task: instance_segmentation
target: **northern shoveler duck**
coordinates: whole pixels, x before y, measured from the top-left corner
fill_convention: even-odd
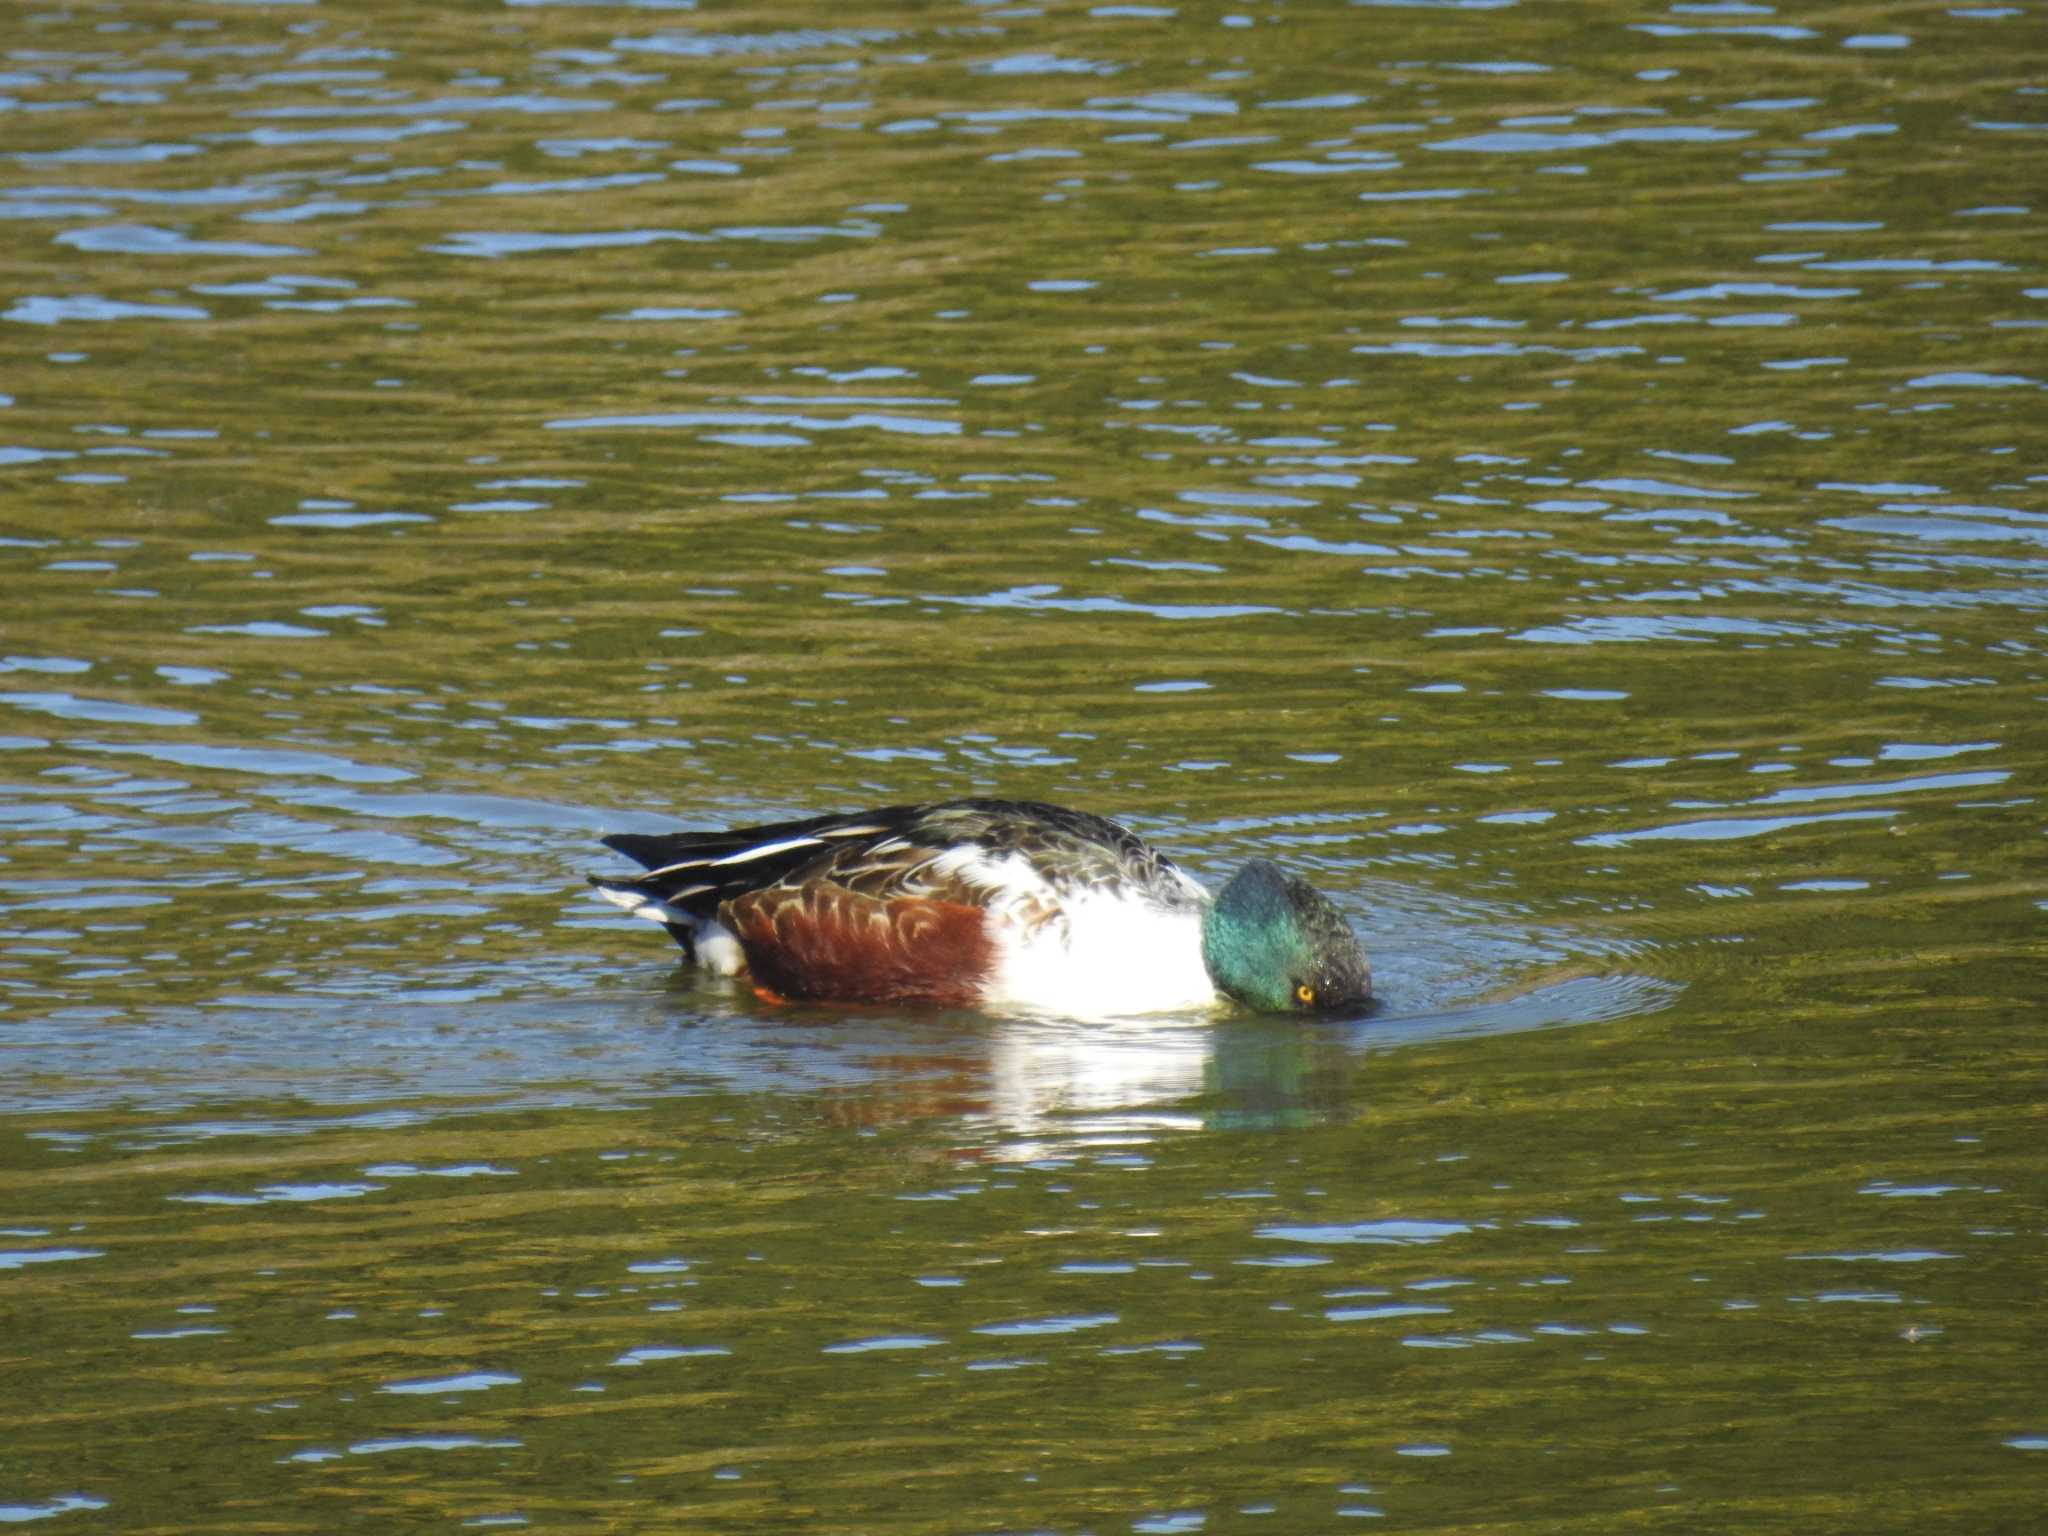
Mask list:
[[[616,905],[667,928],[693,962],[716,973],[747,976],[770,998],[1009,1007],[1089,1017],[1180,1010],[1228,999],[1268,1012],[1355,1010],[1370,1000],[1370,965],[1353,933],[1327,898],[1269,861],[1251,860],[1215,896],[1125,827],[1094,815],[1034,802],[968,798],[710,832],[611,835],[602,840],[649,871],[638,878],[591,877],[591,884]]]

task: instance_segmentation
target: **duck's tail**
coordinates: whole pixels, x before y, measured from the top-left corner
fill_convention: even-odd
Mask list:
[[[625,879],[589,876],[589,883],[605,898],[629,913],[660,925],[674,938],[690,962],[722,974],[735,974],[744,967],[744,957],[735,938],[711,913],[692,910],[658,887],[662,882],[655,878]]]

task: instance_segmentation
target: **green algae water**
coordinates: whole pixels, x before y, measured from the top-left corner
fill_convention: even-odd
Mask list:
[[[78,1533],[463,1529],[1119,1533],[1355,1530],[2028,1532],[2048,1503],[2042,1276],[2048,1260],[2048,822],[2048,392],[2047,121],[2036,6],[1147,5],[109,4],[0,19],[0,1522]],[[1372,952],[1380,1012],[1346,1025],[1221,1015],[1095,1025],[956,1012],[781,1008],[679,971],[668,940],[590,894],[605,831],[704,827],[967,794],[1042,798],[1122,818],[1213,885],[1248,857],[1276,858],[1329,893]]]

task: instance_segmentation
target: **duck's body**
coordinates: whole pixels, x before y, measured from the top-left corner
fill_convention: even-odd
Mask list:
[[[1217,899],[1125,827],[1101,817],[1030,801],[960,800],[704,833],[614,835],[603,840],[650,871],[634,879],[591,878],[608,900],[667,928],[696,963],[721,974],[750,974],[758,988],[780,998],[1019,1008],[1085,1017],[1208,1007],[1226,995],[1266,1008],[1353,1007],[1370,998],[1369,967],[1348,929],[1320,895],[1260,860],[1246,866]]]

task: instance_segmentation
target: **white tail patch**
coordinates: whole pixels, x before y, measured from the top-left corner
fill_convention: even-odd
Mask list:
[[[631,914],[664,926],[681,927],[690,933],[697,963],[700,968],[730,977],[746,969],[745,955],[735,936],[720,923],[674,908],[642,891],[620,885],[597,884],[596,889],[607,899]]]
[[[699,967],[719,975],[728,976],[737,975],[747,968],[744,952],[734,935],[720,923],[708,919],[699,921],[695,934],[696,953]]]

